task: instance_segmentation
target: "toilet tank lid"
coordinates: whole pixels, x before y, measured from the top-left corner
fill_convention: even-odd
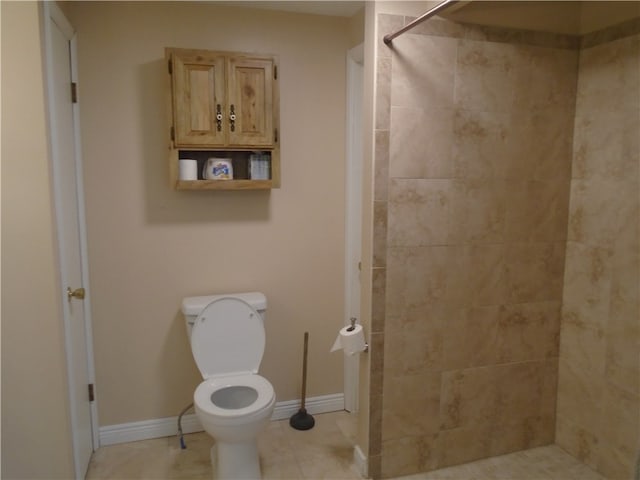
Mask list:
[[[202,296],[187,297],[183,299],[181,309],[183,314],[187,316],[196,316],[208,305],[215,300],[226,297],[238,298],[246,302],[257,311],[266,310],[267,306],[266,296],[260,292],[248,292],[246,293],[238,293],[222,294]]]

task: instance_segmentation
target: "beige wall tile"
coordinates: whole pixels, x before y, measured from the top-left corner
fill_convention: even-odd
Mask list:
[[[391,127],[389,175],[393,178],[451,178],[453,169],[451,159],[451,155],[454,131],[453,132],[454,112],[451,108],[432,108],[426,109],[411,107],[391,107]]]
[[[390,126],[391,87],[391,58],[377,58],[376,81],[376,97],[375,128],[378,130],[388,130]]]
[[[637,459],[640,436],[640,396],[631,393],[608,382],[604,387],[603,407],[606,412],[606,420],[602,424],[600,443],[602,447],[598,465],[606,464],[608,470],[614,466],[605,457],[609,455],[617,457],[621,465],[627,468],[627,474],[630,478],[633,470],[629,468]]]
[[[546,358],[541,364],[542,374],[542,387],[541,402],[539,408],[539,412],[542,417],[551,417],[555,418],[557,409],[557,390],[559,375],[559,357]]]
[[[528,303],[507,305],[501,308],[498,324],[496,352],[498,363],[527,361],[554,358],[558,356],[560,329],[560,302],[556,301],[546,302]]]
[[[492,430],[491,435],[490,455],[494,456],[516,451],[525,450],[539,446],[546,445],[553,443],[555,435],[555,416],[534,415],[525,418],[516,420],[505,424],[495,426]]]
[[[385,305],[386,277],[386,268],[372,268],[372,298],[371,321],[371,328],[372,332],[383,332],[384,330],[386,303]]]
[[[511,44],[486,42],[470,40],[461,40],[458,47],[458,56],[456,68],[455,105],[459,108],[489,112],[510,112],[514,104],[517,80],[516,71],[516,66],[520,61],[517,48]]]
[[[568,213],[569,189],[569,178],[561,178],[547,181],[524,179],[525,180],[515,179],[508,183],[506,196],[509,200],[506,204],[505,237],[511,241],[564,241],[566,236]]]
[[[394,40],[394,52],[392,70],[392,87],[391,102],[392,106],[430,109],[437,108],[453,108],[453,100],[455,63],[457,47],[457,41],[451,38],[406,34]]]
[[[615,241],[620,231],[624,226],[637,221],[637,209],[633,202],[637,197],[637,179],[628,178],[623,181],[604,179],[598,179],[572,180],[571,185],[569,216],[568,239],[596,246],[611,247]]]
[[[484,244],[500,242],[504,241],[505,214],[505,182],[500,179],[456,179],[451,182],[450,213],[448,243],[454,244],[465,243]]]
[[[560,300],[562,293],[562,284],[564,261],[564,243],[514,243],[506,245],[505,256],[507,283],[507,297],[510,302],[519,303],[542,301]]]
[[[427,306],[419,308],[407,310],[403,316],[399,317],[388,316],[385,326],[385,376],[391,377],[398,375],[418,374],[443,370],[444,332],[451,327],[449,310],[443,306]]]
[[[498,346],[498,336],[499,322],[502,306],[488,306],[487,307],[457,308],[447,321],[447,327],[444,331],[443,366],[447,370],[454,370],[488,365],[496,363],[499,355]]]
[[[496,411],[498,372],[495,367],[480,367],[462,370],[448,371],[442,373],[442,393],[440,410],[443,430],[456,429],[456,428],[491,424],[495,419]]]
[[[538,416],[542,413],[542,408],[547,399],[542,397],[549,394],[546,375],[548,374],[552,377],[553,368],[549,361],[531,361],[500,365],[492,367],[496,380],[495,416],[493,420],[495,425],[506,425],[513,422],[517,422]]]
[[[383,395],[383,377],[385,363],[384,360],[384,349],[385,335],[382,333],[372,333],[369,338],[369,349],[371,361],[370,366],[369,396]]]
[[[634,109],[640,102],[640,50],[639,35],[634,35],[590,48],[582,50],[580,56],[580,69],[577,90],[577,105],[582,110],[597,112],[615,110]],[[617,95],[611,95],[612,88],[616,91]]]
[[[392,57],[392,50],[383,41],[384,36],[389,33],[396,31],[404,26],[404,16],[400,15],[380,14],[379,13],[377,21],[378,35],[377,55],[380,57]]]
[[[440,395],[441,375],[439,371],[432,373],[422,373],[415,375],[387,375],[385,381],[383,415],[383,441],[411,436],[418,436],[433,433],[437,433],[440,429]]]
[[[373,212],[374,216],[373,237],[373,267],[386,267],[387,231],[387,201],[375,201]]]
[[[578,367],[575,367],[561,356],[559,362],[557,408],[557,417],[570,422],[589,431],[593,436],[598,436],[600,432],[601,421],[602,393],[604,382],[602,375],[595,375]]]
[[[610,287],[612,271],[610,249],[589,246],[575,242],[567,241],[563,297],[563,315],[564,323],[603,329],[606,322],[607,314],[610,302]]]
[[[508,113],[479,111],[456,108],[454,117],[452,147],[453,176],[460,178],[503,178],[506,173],[507,165],[515,159],[512,153],[513,148],[511,115]]]
[[[443,467],[469,462],[478,459],[486,457],[490,455],[490,440],[492,433],[492,426],[486,425],[475,425],[447,430],[443,430],[440,434],[440,454],[438,466]]]
[[[569,214],[558,388],[556,442],[569,452],[611,478],[631,478],[638,452],[640,373],[640,341],[639,308],[640,263],[638,259],[640,210],[638,192],[638,174],[640,166],[640,143],[638,132],[640,125],[640,42],[640,36],[635,35],[581,51],[574,142],[573,171]]]
[[[510,127],[508,137],[508,150],[511,157],[505,172],[506,178],[524,180],[528,179],[545,180],[557,180],[570,177],[574,115],[574,108],[559,105],[535,109],[536,110],[522,109],[514,110],[510,117]]]
[[[590,179],[594,178],[622,180],[626,178],[638,178],[640,147],[640,136],[638,132],[640,125],[638,110],[594,111],[582,111],[576,116],[573,151],[572,177],[576,179]]]
[[[454,22],[438,16],[430,18],[428,22],[422,22],[415,26],[411,31],[414,34],[418,34],[449,37],[458,38],[463,38],[465,33],[465,26],[462,24]],[[417,17],[405,17],[407,22],[412,21]]]
[[[460,278],[463,285],[467,282],[468,288],[459,287],[468,300],[461,303],[479,306],[498,305],[506,302],[506,269],[503,243],[489,245],[471,245],[466,248],[466,259],[468,263],[459,270],[462,272]]]
[[[460,273],[450,268],[463,252],[463,248],[454,246],[432,246],[430,247],[392,247],[388,248],[387,269],[387,292],[386,313],[388,317],[401,317],[411,310],[427,309],[436,305],[440,305],[447,301],[447,295],[453,295],[457,292],[453,288],[456,278]]]
[[[425,435],[389,440],[383,442],[382,449],[382,461],[381,470],[382,478],[388,478],[392,476],[407,475],[423,471],[432,470],[439,465],[438,459],[440,448],[440,440],[437,434],[432,435]]]
[[[389,178],[389,148],[390,134],[389,130],[376,130],[375,135],[375,162],[374,185],[374,201],[387,201],[387,186]]]
[[[372,457],[380,454],[382,446],[382,431],[383,395],[371,395],[369,401],[370,399],[369,432],[369,445],[368,456]]]
[[[413,246],[442,245],[447,243],[447,239],[450,229],[450,214],[451,182],[447,180],[415,179],[392,179],[389,184],[388,225],[388,245],[392,247],[399,246]]]
[[[603,376],[605,372],[605,363],[607,342],[604,331],[601,327],[590,325],[582,322],[578,319],[569,318],[565,315],[563,319],[560,342],[560,356],[567,364],[581,372],[596,375]]]
[[[382,478],[381,464],[382,462],[382,454],[378,454],[374,456],[369,456],[368,461],[368,473],[370,478],[375,479]]]
[[[640,321],[640,256],[637,251],[640,246],[637,233],[634,237],[635,248],[617,248],[612,258],[612,265],[610,295],[610,309],[605,336],[606,347],[605,374],[610,382],[636,395],[640,395]]]
[[[631,457],[621,450],[614,447],[612,444],[605,443],[598,446],[598,457],[594,467],[609,479],[625,479],[632,478],[636,475],[637,461],[634,456]]]
[[[599,455],[599,448],[597,435],[590,431],[568,420],[559,413],[556,419],[556,433],[555,440],[557,444],[570,454],[593,468],[597,468],[597,459]]]
[[[636,394],[640,394],[640,364],[638,352],[640,341],[640,336],[636,329],[630,332],[608,333],[607,343],[605,371],[606,376],[610,379],[611,383],[624,388]]]
[[[536,46],[529,46],[519,45],[517,48],[518,60],[515,73],[517,84],[515,95],[515,107],[522,111],[557,106],[568,107],[572,112],[574,108],[578,66],[578,52],[574,50]]]

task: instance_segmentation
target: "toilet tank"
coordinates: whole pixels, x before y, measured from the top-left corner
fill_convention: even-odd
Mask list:
[[[191,338],[191,333],[193,325],[199,313],[208,305],[213,301],[222,298],[226,298],[230,297],[239,299],[244,301],[257,311],[264,322],[266,312],[267,304],[266,298],[264,294],[260,292],[249,292],[243,293],[222,294],[203,296],[187,297],[183,299],[181,309],[185,319],[188,337]]]

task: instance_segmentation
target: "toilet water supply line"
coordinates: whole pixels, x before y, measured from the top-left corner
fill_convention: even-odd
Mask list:
[[[183,435],[181,423],[183,415],[190,409],[194,406],[193,402],[186,407],[182,410],[178,417],[177,423],[178,427],[178,436],[181,449],[186,449],[186,445],[184,441],[184,437]]]

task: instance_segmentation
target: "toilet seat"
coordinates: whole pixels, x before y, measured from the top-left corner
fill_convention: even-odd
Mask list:
[[[242,417],[250,418],[266,409],[270,408],[275,402],[275,395],[273,387],[268,380],[257,374],[241,374],[239,375],[214,376],[208,378],[199,385],[194,393],[194,404],[204,413],[216,417],[217,420],[232,419],[235,421],[242,420]],[[239,408],[224,408],[216,404],[212,398],[215,393],[227,388],[233,387],[247,387],[254,390],[257,396],[253,402],[246,406]]]
[[[239,298],[231,297],[217,297],[200,312],[195,320],[191,335],[191,346],[195,362],[204,379],[226,375],[257,374],[265,348],[265,333],[262,318],[258,312],[245,301]]]

